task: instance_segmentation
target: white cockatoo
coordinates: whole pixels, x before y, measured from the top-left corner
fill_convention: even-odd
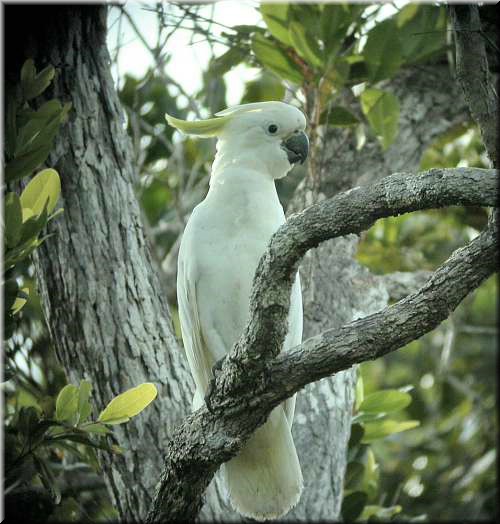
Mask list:
[[[270,101],[236,106],[217,113],[216,118],[188,123],[166,114],[167,123],[185,133],[205,137],[216,136],[218,140],[207,196],[193,211],[186,226],[179,251],[177,289],[180,323],[185,350],[196,387],[193,410],[201,406],[212,376],[212,367],[229,352],[242,333],[249,317],[249,300],[255,271],[271,237],[286,219],[277,194],[274,181],[285,176],[296,162],[304,162],[308,152],[308,140],[304,130],[307,122],[301,111],[286,103]],[[226,483],[231,504],[242,515],[261,520],[276,518],[286,513],[298,502],[303,485],[302,473],[291,433],[295,402],[295,396],[272,411],[266,423],[257,430],[238,455],[224,465]],[[288,331],[284,345],[285,350],[300,344],[302,335],[302,300],[298,273],[292,289]]]

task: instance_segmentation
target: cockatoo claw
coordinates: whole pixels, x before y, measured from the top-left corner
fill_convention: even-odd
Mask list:
[[[210,398],[215,388],[216,375],[220,370],[222,366],[223,362],[226,357],[224,356],[215,362],[212,367],[212,377],[208,385],[206,393],[204,397],[205,403],[207,408],[209,412],[213,414],[213,411],[211,403]]]

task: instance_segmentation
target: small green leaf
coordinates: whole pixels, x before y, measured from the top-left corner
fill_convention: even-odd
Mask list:
[[[246,57],[246,53],[244,53],[242,49],[238,47],[231,47],[227,52],[220,56],[215,59],[210,65],[210,74],[217,76],[222,76],[234,67],[242,62]]]
[[[362,491],[356,491],[344,497],[342,503],[341,513],[343,522],[352,522],[356,520],[362,512],[365,505],[367,501],[368,497],[366,493]]]
[[[320,123],[322,124],[326,124],[337,127],[349,127],[357,125],[360,121],[355,115],[345,108],[340,106],[334,106],[328,110],[325,110],[321,116]]]
[[[373,82],[392,77],[401,65],[402,61],[398,31],[396,24],[393,19],[388,19],[376,24],[369,32],[366,44],[363,50],[363,55],[365,58],[369,75],[369,79]]]
[[[15,301],[11,308],[11,311],[13,315],[17,314],[24,306],[27,302],[27,298],[21,297],[18,296]],[[28,295],[29,295],[29,289],[30,288],[26,287],[19,290]]]
[[[127,421],[132,417],[139,413],[157,397],[157,390],[154,384],[150,383],[144,383],[125,392],[112,399],[99,416],[98,421],[107,424],[119,424]]]
[[[397,97],[390,93],[377,89],[372,88],[364,90],[360,97],[362,110],[375,133],[381,142],[384,149],[388,148],[397,136],[399,125],[400,106]]]
[[[362,438],[364,434],[364,429],[360,424],[356,423],[355,423],[351,425],[351,432],[348,445],[349,448],[353,448],[357,446],[361,441]]]
[[[321,57],[321,52],[317,43],[312,35],[306,32],[306,30],[302,24],[294,21],[290,23],[289,30],[290,38],[294,47],[298,54],[312,66],[320,68],[323,64]]]
[[[35,78],[26,86],[26,89],[23,88],[25,100],[29,100],[38,96],[45,91],[52,81],[55,74],[55,70],[53,66],[49,65],[37,74]]]
[[[252,43],[252,49],[256,57],[263,66],[275,73],[281,78],[288,80],[296,84],[301,85],[304,79],[300,69],[288,56],[280,47],[276,46],[276,43],[270,40],[258,32],[253,36]]]
[[[325,4],[323,10],[321,20],[322,32],[322,39],[325,45],[325,51],[329,54],[336,54],[340,49],[342,43],[346,36],[347,31],[353,20],[348,4]]]
[[[60,392],[56,401],[56,420],[61,421],[65,421],[72,423],[76,418],[78,410],[79,388],[71,384],[67,384]]]
[[[61,185],[58,173],[53,169],[45,169],[41,171],[31,180],[22,193],[20,199],[22,207],[30,208],[35,215],[40,215],[48,199],[47,212],[50,213],[54,210],[61,191]]]
[[[360,411],[370,413],[388,413],[398,411],[408,406],[411,402],[411,396],[407,393],[396,390],[381,390],[383,391],[378,391],[366,396],[360,406]]]
[[[52,147],[52,144],[45,144],[33,149],[26,153],[9,161],[5,168],[5,179],[8,183],[14,181],[29,175],[46,160]]]
[[[91,414],[92,408],[89,399],[91,394],[92,388],[91,383],[85,380],[81,380],[78,392],[78,424],[85,422]]]
[[[402,511],[402,507],[398,505],[392,506],[386,508],[376,505],[366,505],[360,517],[359,521],[387,521],[392,520],[392,516],[393,517]],[[374,516],[377,519],[373,519]]]
[[[292,42],[288,30],[288,16],[289,6],[285,3],[261,3],[260,7],[260,11],[270,33],[277,39],[287,46],[292,46]]]
[[[405,431],[417,427],[420,421],[414,420],[399,422],[392,420],[382,420],[375,422],[369,422],[365,424],[365,434],[362,440],[363,443],[369,443],[375,440],[381,439],[393,434]]]
[[[33,59],[27,59],[24,63],[21,69],[21,73],[20,78],[23,91],[35,80],[36,70]]]
[[[58,505],[61,499],[61,493],[54,475],[49,464],[41,457],[35,454],[33,454],[34,463],[44,487],[48,490],[54,500],[54,504]]]
[[[47,212],[45,207],[40,215],[34,215],[24,222],[22,227],[21,242],[25,242],[31,240],[37,240],[38,236],[43,229],[46,225],[47,221]]]
[[[81,429],[81,430],[86,432],[98,434],[110,434],[111,430],[103,424],[101,423],[92,423],[90,424],[85,424],[79,428]]]
[[[5,222],[5,240],[8,247],[15,247],[20,240],[22,224],[22,209],[19,197],[16,193],[12,192],[6,195],[4,204]]]
[[[344,489],[352,489],[359,484],[363,477],[364,470],[364,466],[360,462],[354,461],[348,463],[346,470],[344,482]]]
[[[36,408],[32,406],[22,407],[19,411],[17,418],[17,428],[19,432],[23,437],[26,442],[30,442],[31,436],[37,425],[39,420],[39,416],[38,412]]]

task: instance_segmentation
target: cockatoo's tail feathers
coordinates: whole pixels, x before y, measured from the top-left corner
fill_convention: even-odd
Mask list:
[[[188,121],[176,118],[168,114],[164,114],[169,125],[177,129],[185,134],[194,135],[202,137],[209,137],[218,136],[230,119],[230,116],[225,116],[195,121]]]

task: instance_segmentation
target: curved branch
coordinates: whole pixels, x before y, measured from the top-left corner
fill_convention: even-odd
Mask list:
[[[310,339],[288,352],[278,355],[286,330],[290,289],[298,263],[307,250],[330,238],[358,232],[368,228],[379,218],[427,208],[461,204],[465,206],[492,206],[496,199],[496,176],[493,170],[463,168],[442,170],[437,169],[415,175],[395,174],[369,187],[357,188],[317,204],[294,216],[273,236],[256,272],[250,306],[251,318],[245,331],[224,363],[211,399],[212,411],[204,407],[187,417],[175,431],[168,446],[165,466],[147,522],[195,518],[202,505],[202,495],[219,466],[236,454],[255,429],[264,422],[273,408],[306,384],[349,367],[358,362],[375,358],[397,349],[432,329],[452,311],[464,297],[494,271],[497,248],[497,232],[495,223],[467,246],[455,252],[435,273],[421,290],[380,312]]]

